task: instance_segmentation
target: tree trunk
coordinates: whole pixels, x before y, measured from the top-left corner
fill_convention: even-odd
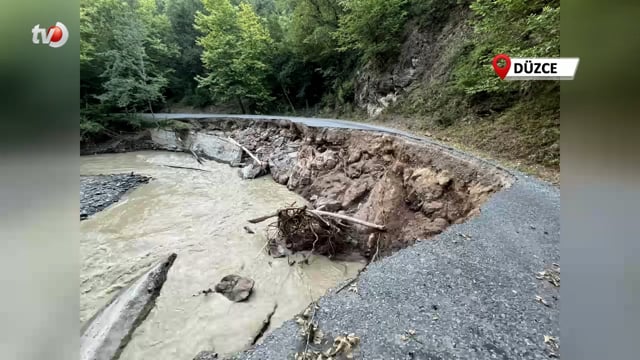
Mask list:
[[[241,109],[242,114],[246,114],[246,111],[244,105],[240,96],[237,96],[237,100],[239,105]]]
[[[284,95],[285,95],[286,99],[288,102],[291,108],[293,114],[296,115],[295,107],[294,106],[288,95],[286,90],[282,84],[280,84]]]
[[[155,123],[157,128],[159,129],[160,127],[160,125],[157,119],[156,118],[152,108],[152,105],[150,100],[148,100],[149,112],[150,110],[153,119]]]

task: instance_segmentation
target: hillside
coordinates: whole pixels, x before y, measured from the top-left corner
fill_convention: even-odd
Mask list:
[[[381,123],[435,137],[458,146],[499,160],[557,183],[559,169],[559,85],[557,81],[535,82],[531,81],[505,82],[496,77],[490,65],[493,55],[504,52],[512,56],[559,56],[559,0],[553,0],[234,0],[82,0],[81,5],[82,44],[81,51],[83,115],[81,125],[83,142],[103,139],[146,126],[132,114],[169,109],[234,113],[289,114],[321,115]],[[114,113],[130,114],[123,116],[106,115]]]

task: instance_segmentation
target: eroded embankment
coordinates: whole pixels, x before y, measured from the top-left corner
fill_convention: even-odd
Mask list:
[[[377,224],[385,224],[387,231],[367,234],[367,229],[363,229],[353,245],[357,251],[368,257],[376,251],[383,255],[439,233],[450,225],[463,222],[480,211],[480,205],[493,193],[512,182],[510,176],[500,170],[476,160],[455,154],[432,144],[419,142],[392,135],[346,129],[310,127],[288,121],[255,121],[231,119],[227,120],[181,122],[178,130],[168,129],[155,129],[95,147],[84,147],[84,153],[123,151],[138,149],[160,149],[191,152],[201,157],[229,163],[233,166],[242,166],[243,160],[248,164],[253,161],[228,139],[232,138],[244,146],[265,163],[274,180],[301,195],[317,208],[322,206],[323,210],[342,213]]]

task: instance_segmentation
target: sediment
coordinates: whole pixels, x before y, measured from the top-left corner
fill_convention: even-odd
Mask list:
[[[99,175],[91,176],[80,176],[80,220],[85,220],[90,216],[102,210],[116,202],[128,191],[140,185],[148,182],[151,178],[144,176],[131,173],[129,174]]]

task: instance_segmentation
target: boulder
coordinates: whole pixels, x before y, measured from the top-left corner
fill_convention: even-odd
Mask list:
[[[214,134],[201,132],[191,133],[186,133],[180,136],[174,130],[156,129],[150,130],[151,140],[156,148],[174,151],[193,151],[203,158],[233,165],[240,164],[243,152],[241,148],[224,138]]]
[[[355,204],[362,199],[363,199],[372,186],[370,182],[366,180],[362,180],[364,181],[357,182],[352,185],[345,191],[342,202],[341,207],[344,208],[348,208]]]
[[[215,135],[204,133],[196,133],[193,142],[193,149],[196,153],[204,158],[216,161],[233,165],[241,162],[243,151],[240,147],[228,141],[228,140]]]
[[[280,184],[287,184],[297,160],[297,152],[292,152],[288,153],[275,153],[271,156],[270,156],[268,161],[271,174],[274,180],[275,181]]]
[[[220,282],[215,286],[215,291],[221,294],[226,297],[230,300],[236,302],[240,302],[245,300],[251,295],[254,284],[254,280],[237,275],[231,274],[233,275],[228,275],[222,278]]]
[[[259,165],[255,163],[250,163],[239,170],[239,174],[242,179],[253,179],[263,174],[264,174],[264,168]]]
[[[165,150],[176,151],[182,150],[183,146],[179,138],[175,132],[171,130],[159,129],[151,129],[150,132],[151,137],[151,141],[155,144],[157,148]]]

